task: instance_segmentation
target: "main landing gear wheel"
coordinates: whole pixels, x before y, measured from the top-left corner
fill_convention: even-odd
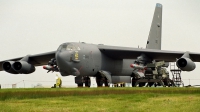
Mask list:
[[[109,84],[107,79],[106,76],[104,80],[106,81],[104,81],[105,83],[105,87],[109,87]]]
[[[109,87],[109,83],[107,78],[106,77],[98,76],[96,78],[97,87],[102,87],[104,83],[105,87]]]
[[[86,77],[84,78],[85,82],[85,87],[90,87],[91,85],[91,81],[89,77]]]
[[[96,79],[97,87],[102,87],[103,85],[103,80],[101,76],[97,76]]]
[[[78,85],[78,87],[83,87],[83,83],[81,83],[76,85]]]
[[[91,81],[89,76],[85,76],[83,77],[75,77],[75,83],[76,83],[78,87],[83,87],[84,83],[85,85],[85,87],[90,87],[91,85]]]

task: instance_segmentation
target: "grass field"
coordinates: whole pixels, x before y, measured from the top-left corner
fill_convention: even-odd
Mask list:
[[[51,112],[53,111],[58,112],[118,112],[162,112],[200,112],[200,88],[60,88],[62,89],[56,88],[52,88],[46,89],[43,88],[39,89],[0,89],[0,111],[4,112],[11,111],[20,112],[31,111],[42,112],[46,111]]]

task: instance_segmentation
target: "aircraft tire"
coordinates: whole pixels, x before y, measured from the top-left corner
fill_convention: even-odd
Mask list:
[[[77,84],[78,87],[83,87],[83,83],[79,83],[81,84]]]
[[[97,84],[98,87],[102,87],[103,85],[103,81],[98,81]]]
[[[86,77],[85,80],[85,87],[90,87],[91,85],[91,81],[89,77]]]
[[[103,85],[103,81],[104,83],[103,78],[104,77],[98,76],[97,76],[96,79],[97,87],[102,87]]]
[[[105,82],[104,80],[105,84],[105,87],[109,87],[109,84],[107,79],[105,77]]]

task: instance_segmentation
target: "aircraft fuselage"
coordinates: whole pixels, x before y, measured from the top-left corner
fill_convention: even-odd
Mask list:
[[[79,72],[81,73],[77,75],[86,76],[94,76],[98,73],[97,72],[101,70],[108,71],[113,75],[120,76],[130,76],[132,72],[132,67],[131,69],[129,65],[134,62],[133,61],[132,59],[114,59],[110,58],[104,54],[99,50],[97,45],[92,44],[80,43],[63,43],[65,44],[61,44],[56,53],[56,56],[57,64],[59,68],[61,75],[64,76],[72,75],[76,76],[77,74],[75,73],[77,69]]]

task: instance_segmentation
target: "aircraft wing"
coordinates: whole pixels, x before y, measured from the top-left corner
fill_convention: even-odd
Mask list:
[[[52,51],[52,52],[43,53],[34,55],[29,55],[29,63],[35,66],[47,65],[47,64],[50,60],[51,58],[55,58],[55,55],[56,51]],[[4,70],[3,69],[2,66],[3,62],[8,61],[17,61],[23,58],[24,57],[20,57],[18,58],[10,59],[2,61],[0,61],[0,71]]]
[[[181,57],[185,52],[173,51],[162,50],[148,49],[135,48],[123,47],[108,46],[104,45],[98,45],[99,50],[104,54],[110,57],[110,58],[119,59],[135,59],[143,53],[150,58],[156,60],[160,61],[164,60],[166,62],[175,62],[176,60],[177,59]],[[191,59],[195,62],[200,62],[200,53],[195,53],[189,52],[190,56]]]

